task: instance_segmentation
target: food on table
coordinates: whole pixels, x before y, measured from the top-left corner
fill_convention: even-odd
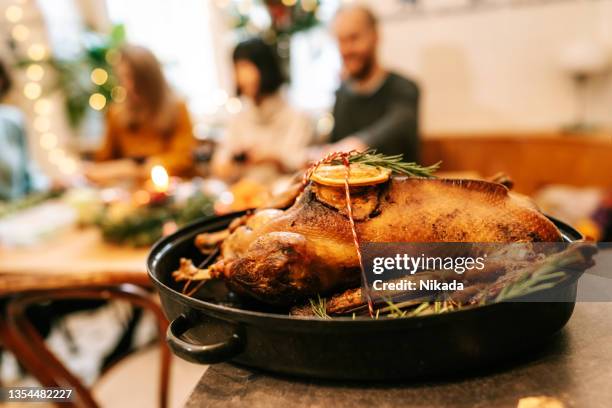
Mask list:
[[[308,173],[310,177],[292,206],[287,209],[261,209],[234,221],[226,231],[202,234],[196,240],[198,247],[206,254],[218,247],[220,251],[219,259],[206,269],[200,269],[185,259],[173,276],[180,281],[223,279],[234,292],[274,305],[293,305],[309,298],[337,293],[360,285],[360,259],[355,243],[355,236],[362,242],[482,242],[499,243],[522,242],[561,242],[561,232],[526,197],[514,195],[503,185],[486,181],[437,179],[429,177],[410,177],[389,171],[384,162],[377,166],[354,159],[349,169],[335,161],[321,165]],[[486,270],[468,277],[471,282],[490,282],[499,276]],[[354,290],[343,294],[353,300],[361,297]],[[342,298],[331,298],[332,305],[342,302]],[[352,159],[366,155],[346,156]],[[355,225],[353,235],[351,219]],[[351,205],[347,206],[347,195]]]
[[[229,192],[231,193],[231,201],[227,203],[219,202],[216,209],[218,213],[225,213],[244,210],[261,206],[270,196],[269,188],[263,184],[257,181],[245,178],[232,185]]]

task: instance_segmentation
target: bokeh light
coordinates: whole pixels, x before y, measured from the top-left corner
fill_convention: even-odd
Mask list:
[[[309,12],[316,10],[317,6],[317,0],[301,0],[301,6],[304,11]]]
[[[108,79],[108,75],[107,71],[101,68],[95,68],[91,73],[90,77],[92,82],[97,85],[103,85]]]
[[[47,115],[51,112],[52,108],[52,104],[49,100],[45,98],[41,98],[34,103],[34,111],[39,115]]]
[[[226,107],[227,111],[231,114],[235,114],[239,113],[242,109],[242,103],[240,99],[236,97],[232,97],[227,100]]]
[[[48,157],[49,157],[49,161],[54,164],[59,164],[60,160],[61,160],[66,156],[65,152],[61,149],[57,148],[50,150]]]
[[[40,139],[40,144],[43,149],[48,150],[55,149],[53,148],[57,147],[58,141],[57,137],[54,133],[48,132],[42,135]]]
[[[30,32],[28,28],[24,25],[23,24],[19,24],[15,26],[14,26],[11,32],[12,37],[17,41],[21,42],[26,41],[29,37]]]
[[[91,95],[89,99],[89,103],[90,107],[96,110],[102,110],[106,105],[106,97],[100,93],[95,93]]]
[[[106,62],[112,65],[113,65],[119,62],[120,56],[119,52],[116,50],[110,49],[112,50],[107,51],[105,55],[105,58]]]
[[[51,123],[49,118],[45,116],[39,116],[34,119],[33,125],[35,130],[39,132],[45,132],[49,130],[51,126]]]
[[[26,75],[30,80],[35,81],[39,81],[43,78],[44,74],[44,70],[42,66],[38,64],[30,64],[26,70]]]
[[[23,9],[20,7],[16,5],[12,5],[8,7],[7,7],[5,11],[5,16],[8,21],[14,23],[18,22],[23,16]]]
[[[35,61],[40,61],[44,59],[47,54],[47,51],[45,46],[39,43],[34,43],[36,44],[33,44],[28,48],[27,53],[29,57],[30,58]]]
[[[25,97],[31,100],[37,99],[41,94],[42,90],[41,86],[37,83],[31,82],[25,84],[23,91]]]
[[[318,119],[316,126],[317,133],[320,135],[329,135],[331,132],[334,126],[334,118],[332,114],[331,113],[327,113]]]
[[[59,168],[61,172],[68,175],[70,174],[74,174],[77,170],[77,165],[76,160],[70,157],[65,157],[61,159],[60,158],[58,165]]]
[[[213,97],[214,103],[217,106],[222,106],[226,103],[228,99],[228,95],[226,91],[222,89],[217,89],[214,93]]]
[[[111,91],[111,97],[115,102],[120,103],[124,101],[127,95],[126,89],[124,87],[120,86],[115,86]]]

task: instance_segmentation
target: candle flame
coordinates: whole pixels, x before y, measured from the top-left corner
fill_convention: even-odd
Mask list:
[[[166,170],[163,166],[159,165],[154,165],[151,170],[151,179],[154,186],[155,191],[160,192],[167,192],[169,185],[169,176]]]

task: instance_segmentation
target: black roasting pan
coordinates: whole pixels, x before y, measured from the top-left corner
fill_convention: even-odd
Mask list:
[[[196,264],[204,259],[194,245],[194,237],[200,233],[223,229],[240,213],[205,219],[190,225],[159,241],[152,249],[147,262],[150,279],[158,289],[163,308],[170,322],[166,339],[174,353],[189,361],[206,364],[228,361],[277,373],[329,379],[372,380],[431,378],[442,375],[446,376],[493,365],[543,345],[562,329],[572,314],[576,300],[577,278],[549,289],[556,302],[516,302],[500,303],[438,315],[396,319],[345,318],[323,319],[311,317],[296,317],[269,310],[254,310],[247,304],[237,305],[238,301],[222,282],[208,282],[194,299],[181,294],[181,286],[172,281],[171,272],[177,268],[180,257],[192,258]],[[568,225],[552,219],[568,241],[581,240],[580,234]]]

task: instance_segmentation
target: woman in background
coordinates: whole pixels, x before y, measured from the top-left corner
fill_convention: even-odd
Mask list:
[[[243,109],[230,123],[225,136],[213,158],[213,174],[225,179],[234,180],[259,166],[272,166],[281,172],[294,171],[304,163],[306,152],[306,147],[311,143],[313,135],[312,123],[307,116],[290,107],[281,91],[284,80],[279,63],[272,48],[259,38],[254,38],[241,43],[233,51],[233,61],[238,95],[243,96]]]
[[[29,155],[23,115],[17,108],[1,103],[11,88],[11,78],[4,64],[0,60],[0,201],[8,201],[21,198],[31,193],[49,188],[49,181],[38,169]]]
[[[192,168],[192,150],[195,144],[192,132],[192,126],[187,107],[170,88],[163,74],[160,64],[151,51],[139,46],[129,45],[120,49],[120,58],[115,68],[115,72],[127,95],[123,101],[114,103],[109,107],[106,118],[106,131],[104,144],[94,157],[98,161],[128,159],[132,161],[132,172],[137,176],[146,176],[153,165],[162,164],[171,175],[186,175]],[[88,172],[91,179],[96,179],[95,167]]]

